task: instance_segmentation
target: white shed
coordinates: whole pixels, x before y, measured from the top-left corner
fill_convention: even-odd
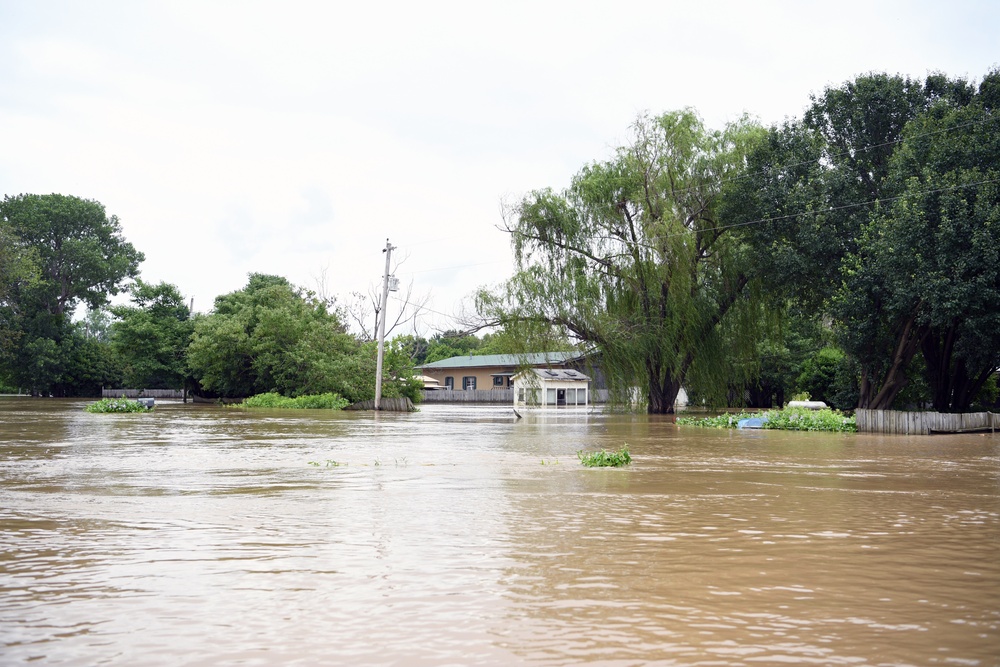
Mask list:
[[[589,404],[589,388],[590,378],[576,370],[556,369],[543,369],[533,368],[521,372],[513,376],[514,406],[537,406],[546,407],[569,406],[585,406]]]

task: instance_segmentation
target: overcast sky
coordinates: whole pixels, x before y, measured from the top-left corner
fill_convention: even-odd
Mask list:
[[[498,230],[500,202],[539,187],[563,188],[585,163],[608,157],[637,115],[693,106],[713,128],[748,112],[767,124],[802,114],[810,95],[872,70],[922,77],[932,70],[977,80],[1000,62],[1000,3],[991,1],[657,2],[281,2],[0,0],[0,194],[59,193],[95,199],[121,219],[125,237],[144,253],[143,280],[176,284],[198,311],[208,311],[216,296],[245,286],[248,272],[275,273],[310,289],[324,273],[329,293],[367,292],[380,281],[387,237],[405,260],[395,275],[429,298],[432,312],[417,331],[429,337],[477,286],[496,283],[511,274],[509,238]]]

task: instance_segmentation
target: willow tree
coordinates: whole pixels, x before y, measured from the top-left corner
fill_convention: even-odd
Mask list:
[[[566,331],[598,355],[613,399],[630,402],[637,395],[651,413],[672,413],[681,385],[696,388],[701,396],[717,399],[753,369],[748,360],[760,319],[759,301],[748,273],[744,247],[717,216],[721,184],[741,167],[744,151],[758,127],[745,120],[730,125],[723,131],[709,131],[693,110],[682,110],[655,117],[641,117],[632,125],[629,143],[618,148],[610,160],[587,165],[575,176],[569,188],[559,194],[550,189],[533,191],[504,212],[505,228],[511,236],[516,265],[515,275],[496,290],[480,292],[477,306],[482,317],[503,326]]]

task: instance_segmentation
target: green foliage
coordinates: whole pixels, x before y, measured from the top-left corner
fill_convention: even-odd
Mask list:
[[[856,406],[858,398],[857,373],[850,360],[842,350],[833,346],[821,348],[804,361],[795,384],[799,390],[806,392],[815,400],[822,401],[838,409],[850,409]]]
[[[997,412],[1000,407],[1000,385],[997,374],[993,374],[983,385],[972,406],[972,411],[990,411]]]
[[[0,372],[4,367],[4,362],[9,361],[22,334],[19,318],[22,310],[17,300],[18,294],[31,287],[38,279],[37,254],[34,250],[20,239],[4,216],[0,214]]]
[[[339,313],[328,311],[326,302],[276,276],[252,274],[246,288],[217,298],[213,314],[195,319],[193,339],[188,349],[188,364],[193,377],[203,389],[223,396],[240,397],[270,392],[292,397],[311,394],[336,393],[353,403],[374,398],[377,346],[374,342],[362,344],[346,333]],[[414,401],[421,398],[420,381],[413,377],[413,363],[400,345],[391,343],[387,346],[383,368],[383,397],[408,396]]]
[[[33,251],[40,273],[39,280],[25,286],[18,296],[20,302],[33,309],[58,314],[72,311],[76,304],[82,302],[93,308],[107,304],[108,296],[120,292],[122,282],[137,275],[138,265],[145,257],[122,237],[120,222],[116,216],[107,216],[103,205],[96,201],[55,194],[47,195],[22,194],[15,197],[6,196],[0,206],[0,212],[19,242]]]
[[[124,413],[149,412],[153,408],[147,408],[142,404],[137,401],[124,398],[106,398],[96,402],[88,404],[85,408],[85,411],[93,413]]]
[[[517,265],[516,275],[495,292],[480,292],[477,307],[484,320],[533,337],[569,336],[597,350],[614,400],[630,404],[638,381],[649,412],[670,412],[682,383],[711,399],[724,394],[730,383],[756,371],[752,350],[763,320],[757,292],[744,270],[747,259],[742,245],[718,223],[719,186],[740,169],[746,144],[757,128],[747,121],[736,122],[720,133],[707,130],[693,111],[685,110],[636,120],[629,144],[619,148],[612,159],[584,167],[566,191],[536,190],[510,209],[506,217]]]
[[[679,417],[676,422],[680,425],[714,428],[737,428],[739,420],[753,418],[764,419],[762,429],[781,430],[846,432],[856,432],[856,424],[854,415],[848,416],[838,411],[829,409],[811,410],[800,408],[785,408],[780,410],[773,410],[752,413],[748,412],[732,413],[703,418],[687,417]]]
[[[186,350],[195,329],[183,297],[175,286],[167,283],[152,285],[138,279],[130,289],[132,306],[115,306],[110,310],[118,319],[112,326],[112,348],[123,366],[124,384],[134,388],[181,389],[187,376]]]
[[[348,401],[334,393],[328,393],[317,395],[305,395],[292,398],[271,392],[253,396],[248,398],[239,404],[239,407],[295,409],[319,409],[340,410],[349,405]]]
[[[416,363],[431,363],[456,356],[469,355],[474,355],[484,342],[478,337],[453,330],[449,330],[435,335],[428,342],[424,360]]]
[[[0,204],[1,236],[9,245],[0,252],[0,263],[16,266],[15,275],[0,277],[0,340],[0,361],[10,382],[28,389],[33,394],[64,396],[99,393],[101,384],[116,375],[116,365],[105,343],[70,321],[77,304],[85,304],[94,311],[107,303],[109,295],[118,294],[125,280],[136,276],[143,255],[122,238],[119,220],[114,216],[108,217],[99,202],[61,195],[25,195],[4,198]],[[4,337],[2,329],[18,332],[16,336]]]
[[[611,452],[604,450],[586,453],[581,450],[577,452],[582,465],[586,467],[622,467],[630,464],[632,459],[628,450],[628,446],[624,445],[621,449]]]
[[[746,177],[728,183],[724,211],[734,224],[749,222],[740,232],[757,251],[757,271],[767,276],[769,288],[811,309],[832,316],[839,348],[848,354],[860,378],[858,406],[883,409],[903,400],[918,371],[916,357],[920,354],[936,410],[964,410],[1000,360],[1000,232],[997,178],[1000,161],[1000,133],[993,100],[1000,83],[1000,73],[993,71],[985,77],[978,91],[966,81],[933,74],[923,82],[880,74],[865,75],[816,97],[803,119],[772,128],[748,155]]]
[[[310,294],[294,287],[285,278],[251,273],[247,288],[217,297],[213,314],[195,320],[192,341],[188,349],[188,364],[193,376],[204,389],[225,396],[246,396],[273,391],[289,396],[323,393],[334,390],[329,375],[329,366],[356,349],[355,341],[346,334],[337,314],[327,312],[325,304],[313,299]]]

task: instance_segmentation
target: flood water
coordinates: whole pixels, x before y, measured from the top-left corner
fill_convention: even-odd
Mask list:
[[[676,426],[661,418],[566,410],[534,413],[517,422],[510,408],[427,405],[414,414],[247,411],[160,401],[152,415],[85,414],[83,401],[0,398],[0,664],[89,665],[769,665],[1000,665],[1000,434],[914,437],[719,431]],[[577,450],[619,449],[626,442],[635,462],[626,469],[585,469],[577,462]]]

